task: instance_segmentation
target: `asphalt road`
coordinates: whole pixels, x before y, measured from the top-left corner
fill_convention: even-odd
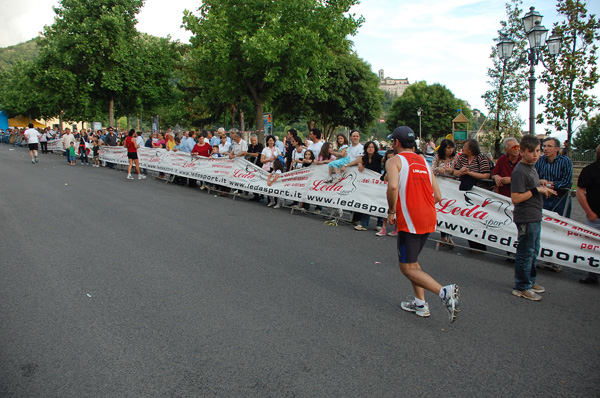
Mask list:
[[[428,292],[432,316],[425,320],[399,309],[399,302],[411,293],[411,286],[398,270],[394,238],[375,238],[374,231],[357,232],[347,225],[326,226],[319,217],[271,209],[262,204],[210,195],[201,191],[150,179],[127,181],[124,173],[106,168],[69,167],[60,155],[43,155],[37,165],[31,164],[25,149],[0,145],[0,397],[336,397],[493,396],[596,397],[600,395],[600,287],[579,285],[583,272],[567,269],[560,273],[542,270],[537,281],[548,289],[540,303],[512,297],[513,265],[499,257],[469,253],[462,249],[437,253],[430,241],[420,257],[422,266],[443,284],[458,283],[461,287],[461,314],[453,325],[436,296]]]

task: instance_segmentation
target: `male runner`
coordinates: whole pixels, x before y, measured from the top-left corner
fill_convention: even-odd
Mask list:
[[[30,151],[31,161],[33,164],[38,163],[38,151],[39,139],[41,135],[38,130],[33,128],[33,124],[29,122],[28,129],[24,133],[24,135],[27,140],[29,151]]]
[[[401,308],[422,317],[430,316],[429,306],[425,299],[425,289],[437,294],[448,311],[450,322],[455,320],[459,311],[459,287],[454,284],[447,285],[443,287],[428,274],[421,270],[418,260],[418,256],[425,244],[429,233],[434,232],[436,227],[436,214],[435,203],[441,200],[441,193],[437,182],[424,158],[414,153],[415,135],[412,129],[406,126],[402,126],[395,129],[391,137],[391,144],[397,155],[386,162],[386,171],[388,178],[387,198],[388,204],[388,221],[389,225],[398,224],[397,247],[400,268],[403,274],[411,281],[415,294],[414,300],[401,303]]]

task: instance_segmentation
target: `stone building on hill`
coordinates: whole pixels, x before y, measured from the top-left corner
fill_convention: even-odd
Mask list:
[[[389,77],[384,77],[384,70],[380,68],[379,73],[379,79],[380,81],[379,88],[384,91],[389,93],[394,97],[398,97],[402,95],[406,89],[410,84],[408,78],[402,79],[397,79]]]

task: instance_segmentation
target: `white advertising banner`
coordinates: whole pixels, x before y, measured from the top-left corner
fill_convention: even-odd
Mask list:
[[[185,153],[168,151],[161,149],[139,148],[138,153],[141,168],[200,180],[244,191],[280,197],[296,201],[368,214],[381,217],[387,217],[386,183],[380,180],[380,175],[369,170],[359,172],[357,167],[349,167],[340,182],[327,184],[323,182],[328,177],[328,169],[326,165],[308,167],[284,173],[270,186],[266,183],[269,173],[243,159],[193,157]],[[436,205],[438,230],[463,238],[480,242],[492,247],[512,252],[516,250],[517,230],[512,218],[513,205],[509,198],[475,187],[469,191],[459,191],[459,181],[439,177],[438,181],[442,192],[442,200]],[[586,271],[596,271],[600,263],[600,232],[583,224],[563,217],[553,212],[544,211],[542,225],[541,248],[539,259]],[[100,158],[110,163],[128,164],[126,148],[101,146]]]
[[[383,217],[387,215],[386,184],[380,180],[380,175],[369,170],[359,172],[357,167],[349,167],[340,182],[328,184],[322,182],[328,177],[328,167],[324,165],[299,169],[281,174],[277,181],[270,186],[266,183],[269,173],[244,159],[213,158],[193,157],[183,152],[170,152],[163,149],[139,148],[138,153],[141,167],[147,169],[205,181],[239,190],[279,197],[295,201],[365,213]],[[125,148],[101,146],[100,151],[100,158],[110,163],[129,164]]]
[[[64,151],[63,145],[61,139],[54,139],[47,142],[48,151],[58,151],[56,152]]]
[[[458,182],[450,179],[438,178],[443,198],[437,205],[437,218],[438,230],[483,243],[489,246],[512,252],[516,252],[517,230],[512,218],[513,206],[510,198],[476,187],[469,191],[460,191]],[[600,264],[600,231],[570,219],[562,217],[554,212],[543,210],[541,248],[537,259],[587,271],[597,271]]]

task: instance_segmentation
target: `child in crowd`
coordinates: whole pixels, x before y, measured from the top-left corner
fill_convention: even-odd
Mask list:
[[[71,142],[70,144],[69,151],[70,165],[75,166],[76,164],[76,154],[75,149],[74,142]]]
[[[527,135],[522,138],[520,145],[521,160],[515,167],[511,176],[511,199],[514,205],[513,219],[518,231],[518,236],[515,263],[515,283],[512,295],[534,301],[542,300],[539,293],[544,293],[545,289],[536,283],[536,259],[540,249],[540,243],[543,199],[557,194],[550,188],[541,186],[539,177],[535,165],[540,156],[540,142],[538,138],[532,135]]]
[[[315,163],[315,164],[319,165],[320,164],[327,164],[331,162],[332,161],[336,160],[336,158],[333,154],[333,148],[331,143],[327,142],[326,141],[323,145]]]
[[[314,154],[312,150],[306,150],[304,154],[304,157],[302,161],[302,167],[308,167],[312,165],[315,160],[315,158]]]
[[[93,167],[100,167],[99,164],[99,145],[98,138],[94,138],[92,150],[93,156]]]
[[[391,159],[395,156],[395,152],[391,149],[386,151],[383,161],[382,172],[381,180],[387,182],[388,180],[385,167],[387,160]],[[387,218],[383,218],[383,225],[381,230],[376,233],[376,236],[385,236],[386,232]],[[386,235],[393,236],[397,236],[397,231],[393,225],[394,229],[394,230],[390,232]]]
[[[278,180],[279,176],[283,173],[284,169],[284,160],[282,156],[277,156],[273,162],[273,170],[268,177],[267,181],[267,185],[270,186]],[[282,203],[282,198],[278,197],[273,197],[269,197],[269,202],[267,206],[274,206],[274,210],[280,208]]]
[[[337,148],[337,152],[333,150],[332,154],[338,159],[329,163],[329,177],[323,182],[328,183],[337,182],[339,179],[338,172],[342,172],[345,171],[345,166],[350,162],[350,158],[347,154],[348,145],[348,141],[345,135],[340,133],[336,138]]]

